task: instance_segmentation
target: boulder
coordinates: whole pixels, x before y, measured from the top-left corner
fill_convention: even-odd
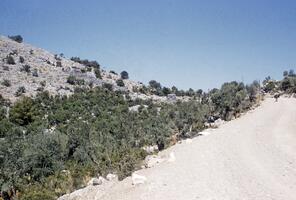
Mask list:
[[[187,144],[191,144],[192,143],[192,139],[189,138],[185,140],[186,145]]]
[[[109,173],[106,177],[107,180],[110,181],[118,181],[118,176],[114,174]]]
[[[132,184],[135,185],[144,184],[147,180],[148,179],[144,176],[139,175],[135,173],[133,173],[132,176]]]
[[[92,178],[88,183],[88,185],[90,185],[94,186],[104,184],[102,183],[106,180],[102,177],[98,177],[100,178]]]
[[[158,146],[156,145],[152,145],[154,146],[147,146],[143,147],[143,151],[144,150],[149,154],[151,154],[157,151],[158,151]]]

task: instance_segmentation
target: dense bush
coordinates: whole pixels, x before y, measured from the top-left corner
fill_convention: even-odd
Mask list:
[[[85,66],[95,68],[100,69],[100,64],[96,61],[90,61],[86,59],[82,60],[78,57],[72,57],[71,60],[78,63],[85,65]]]
[[[72,75],[70,75],[69,77],[68,75],[67,82],[68,83],[72,85],[84,85],[85,83],[84,79],[79,79]]]
[[[11,84],[10,80],[6,79],[5,78],[1,84],[7,87],[10,87],[11,85]]]
[[[220,89],[213,90],[209,93],[200,94],[203,101],[178,102],[174,104],[155,103],[138,99],[132,101],[129,96],[118,91],[112,91],[112,85],[104,84],[103,88],[94,88],[90,90],[81,88],[76,90],[72,96],[50,96],[48,92],[39,93],[34,99],[27,97],[22,98],[9,109],[9,115],[6,115],[4,104],[0,104],[0,136],[4,139],[0,141],[0,185],[3,192],[11,188],[19,190],[19,200],[36,199],[53,199],[67,192],[85,186],[86,177],[91,177],[98,173],[102,175],[112,172],[117,173],[121,179],[131,174],[132,171],[139,167],[140,161],[144,159],[146,155],[142,148],[147,145],[158,145],[160,149],[165,148],[170,145],[172,135],[182,138],[193,137],[201,130],[205,128],[204,124],[211,115],[229,119],[236,114],[249,108],[253,103],[250,97],[252,92],[259,91],[254,89],[249,91],[243,83],[232,82],[224,84]],[[129,112],[129,106],[140,105],[138,112]],[[252,84],[249,88],[256,87],[256,84]],[[72,79],[74,84],[77,79]]]
[[[10,39],[15,41],[19,43],[22,43],[23,41],[23,39],[21,35],[16,35],[14,36],[8,36]]]

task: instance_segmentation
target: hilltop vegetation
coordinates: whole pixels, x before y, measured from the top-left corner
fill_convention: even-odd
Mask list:
[[[291,69],[291,70],[283,72],[283,79],[280,81],[273,80],[271,77],[267,76],[263,82],[264,87],[264,91],[270,93],[291,94],[295,94],[296,92],[296,75],[294,71],[294,70]]]

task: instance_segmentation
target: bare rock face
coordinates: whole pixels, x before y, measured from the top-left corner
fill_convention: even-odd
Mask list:
[[[71,95],[74,91],[75,84],[67,81],[68,77],[72,76],[81,81],[80,87],[101,86],[106,83],[111,84],[114,90],[124,91],[128,92],[131,99],[135,99],[139,98],[145,100],[151,100],[155,102],[163,102],[172,103],[177,100],[184,101],[190,100],[190,97],[177,97],[174,95],[170,95],[169,97],[153,95],[148,95],[134,92],[134,88],[142,88],[144,84],[128,79],[123,79],[124,87],[119,87],[116,82],[121,79],[120,75],[113,72],[108,72],[104,70],[100,70],[101,78],[97,78],[93,68],[89,68],[84,65],[65,58],[63,55],[55,55],[43,49],[24,43],[19,43],[6,37],[0,35],[0,93],[5,99],[9,99],[13,103],[22,95],[34,97],[39,91],[48,91],[50,95]],[[22,91],[17,91],[22,87]]]

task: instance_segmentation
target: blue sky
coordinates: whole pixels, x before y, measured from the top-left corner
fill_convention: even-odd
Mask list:
[[[296,59],[296,1],[280,0],[228,0],[211,0],[205,1],[193,0],[70,0],[0,0],[0,34],[5,35],[21,34],[26,42],[45,49],[55,53],[63,53],[68,57],[75,56],[97,60],[105,69],[119,71],[125,70],[129,72],[131,78],[145,83],[153,79],[158,81],[167,86],[176,86],[183,89],[191,87],[195,89],[200,88],[204,89],[218,87],[224,82],[234,80],[243,81],[247,83],[255,79],[260,80],[269,75],[279,80],[282,76],[282,72],[287,69],[295,69]]]

